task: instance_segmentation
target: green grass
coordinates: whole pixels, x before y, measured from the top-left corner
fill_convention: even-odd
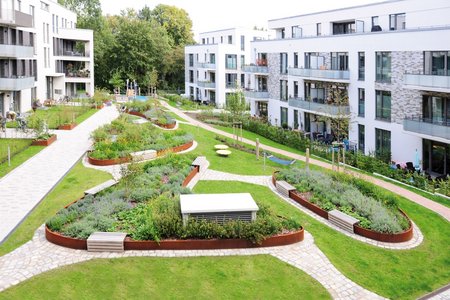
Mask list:
[[[91,261],[68,266],[36,276],[18,285],[0,293],[0,299],[156,299],[314,299],[330,299],[328,292],[315,280],[303,272],[269,255],[256,255],[258,256],[224,257],[157,258],[146,257],[110,259],[96,259]]]
[[[448,284],[450,280],[450,223],[431,211],[404,198],[399,197],[399,205],[419,227],[424,235],[424,241],[419,247],[409,250],[388,250],[373,246],[357,241],[338,232],[312,218],[278,198],[266,187],[237,182],[199,181],[194,190],[199,193],[214,193],[250,192],[257,199],[262,199],[281,214],[298,220],[306,230],[314,236],[315,242],[335,266],[347,277],[366,288],[388,298],[397,299],[414,299]]]
[[[12,158],[15,154],[16,154],[21,152],[31,146],[32,140],[30,139],[19,139],[5,138],[1,138],[0,141],[0,162],[6,161],[8,158],[8,145],[10,149],[10,152]]]
[[[6,162],[0,164],[0,178],[1,178],[32,157],[38,153],[46,147],[43,146],[30,146],[24,150],[19,153],[15,155],[11,158],[11,165],[9,166],[7,161],[4,161]]]
[[[8,238],[7,240],[0,245],[0,256],[6,254],[30,240],[33,236],[35,231],[40,225],[44,224],[46,220],[53,216],[62,208],[73,201],[78,199],[82,196],[84,191],[105,181],[111,178],[111,174],[93,169],[85,168],[80,161],[74,167],[63,179],[43,200],[30,214]]]
[[[206,156],[210,164],[210,168],[215,170],[245,175],[267,175],[272,174],[274,170],[285,168],[285,166],[278,164],[266,159],[266,166],[264,171],[264,164],[262,156],[258,161],[255,155],[231,148],[230,151],[233,153],[228,157],[222,157],[217,155],[213,146],[222,143],[215,139],[216,134],[201,128],[185,124],[180,124],[180,128],[192,134],[198,143],[197,148],[192,152],[193,154]],[[303,162],[297,161],[294,165],[299,167],[303,166]]]
[[[77,106],[70,106],[60,105],[58,106],[53,106],[46,110],[36,110],[36,114],[41,117],[45,120],[47,120],[48,127],[51,129],[55,129],[66,121],[70,121],[75,117],[75,123],[79,124],[98,111],[87,107]]]

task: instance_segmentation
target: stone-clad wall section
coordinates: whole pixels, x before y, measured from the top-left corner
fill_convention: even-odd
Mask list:
[[[268,53],[268,69],[269,73],[268,80],[268,86],[269,98],[272,99],[280,100],[280,80],[288,80],[288,74],[280,74],[280,66],[281,68],[280,59],[280,53]]]

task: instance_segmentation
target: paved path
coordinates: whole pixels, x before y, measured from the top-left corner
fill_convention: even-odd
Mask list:
[[[381,299],[383,298],[363,288],[350,280],[337,270],[315,244],[312,236],[306,232],[304,241],[288,246],[260,248],[238,249],[206,250],[169,250],[127,251],[122,253],[100,252],[90,252],[82,250],[75,250],[54,245],[45,239],[44,226],[41,226],[31,241],[7,255],[0,257],[0,292],[7,288],[39,274],[56,268],[97,258],[111,258],[139,256],[158,257],[182,257],[205,256],[227,256],[268,254],[278,258],[297,268],[301,269],[314,278],[327,289],[334,299]]]
[[[0,179],[0,218],[1,222],[0,231],[0,243],[4,241],[9,234],[14,230],[37,204],[41,201],[75,164],[91,145],[89,138],[91,132],[101,125],[108,123],[117,118],[118,113],[115,107],[108,107],[101,110],[82,123],[74,129],[70,131],[58,132],[58,140],[54,143],[37,154],[8,174]]]
[[[347,172],[350,172],[354,175],[391,191],[410,200],[431,210],[437,213],[443,217],[448,221],[450,221],[450,208],[419,195],[404,188],[371,176],[366,175],[352,171],[347,168]],[[166,101],[160,101],[163,105],[176,114],[188,121],[194,126],[198,126],[209,131],[231,138],[233,138],[232,134],[223,131],[215,128],[197,120],[187,115],[178,109],[170,106]],[[260,147],[273,153],[277,153],[290,158],[298,160],[305,161],[306,159],[304,156],[296,154],[280,149],[265,145],[261,145]],[[310,163],[324,168],[331,169],[332,165],[329,163],[321,161],[316,159],[310,158]],[[255,146],[255,142],[244,137],[242,142]]]

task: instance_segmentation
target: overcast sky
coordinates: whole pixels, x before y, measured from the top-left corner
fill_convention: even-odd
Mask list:
[[[121,10],[131,7],[137,10],[141,9],[146,5],[151,8],[161,3],[176,6],[185,9],[188,13],[193,22],[193,29],[195,33],[235,27],[253,27],[254,25],[267,28],[267,20],[320,11],[377,2],[381,2],[384,0],[313,0],[309,1],[289,0],[273,0],[269,1],[255,0],[224,0],[220,1],[212,0],[161,0],[157,1],[149,0],[101,0],[102,8],[104,14],[119,14]]]

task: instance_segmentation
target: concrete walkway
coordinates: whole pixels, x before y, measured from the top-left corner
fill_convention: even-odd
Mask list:
[[[75,164],[91,145],[89,138],[92,131],[104,124],[109,123],[114,119],[118,117],[118,113],[115,107],[107,107],[96,113],[71,131],[57,132],[58,136],[57,141],[34,156],[5,176],[0,179],[0,218],[1,222],[0,233],[0,243],[4,241],[7,237],[22,221],[30,212],[53,188]]]
[[[378,179],[374,177],[355,172],[348,169],[345,171],[353,174],[353,175],[375,184],[393,192],[429,209],[439,214],[448,221],[450,221],[450,208],[419,195],[406,189],[388,182]],[[162,105],[181,117],[190,122],[193,126],[198,126],[209,131],[231,138],[233,138],[232,134],[222,131],[190,117],[178,109],[170,106],[167,102],[161,101]],[[265,145],[261,145],[260,147],[265,150],[275,153],[294,159],[302,161],[307,159],[303,156],[280,149]],[[332,164],[311,158],[310,159],[310,163],[327,169],[332,169]],[[242,142],[255,146],[255,141],[244,138]]]

